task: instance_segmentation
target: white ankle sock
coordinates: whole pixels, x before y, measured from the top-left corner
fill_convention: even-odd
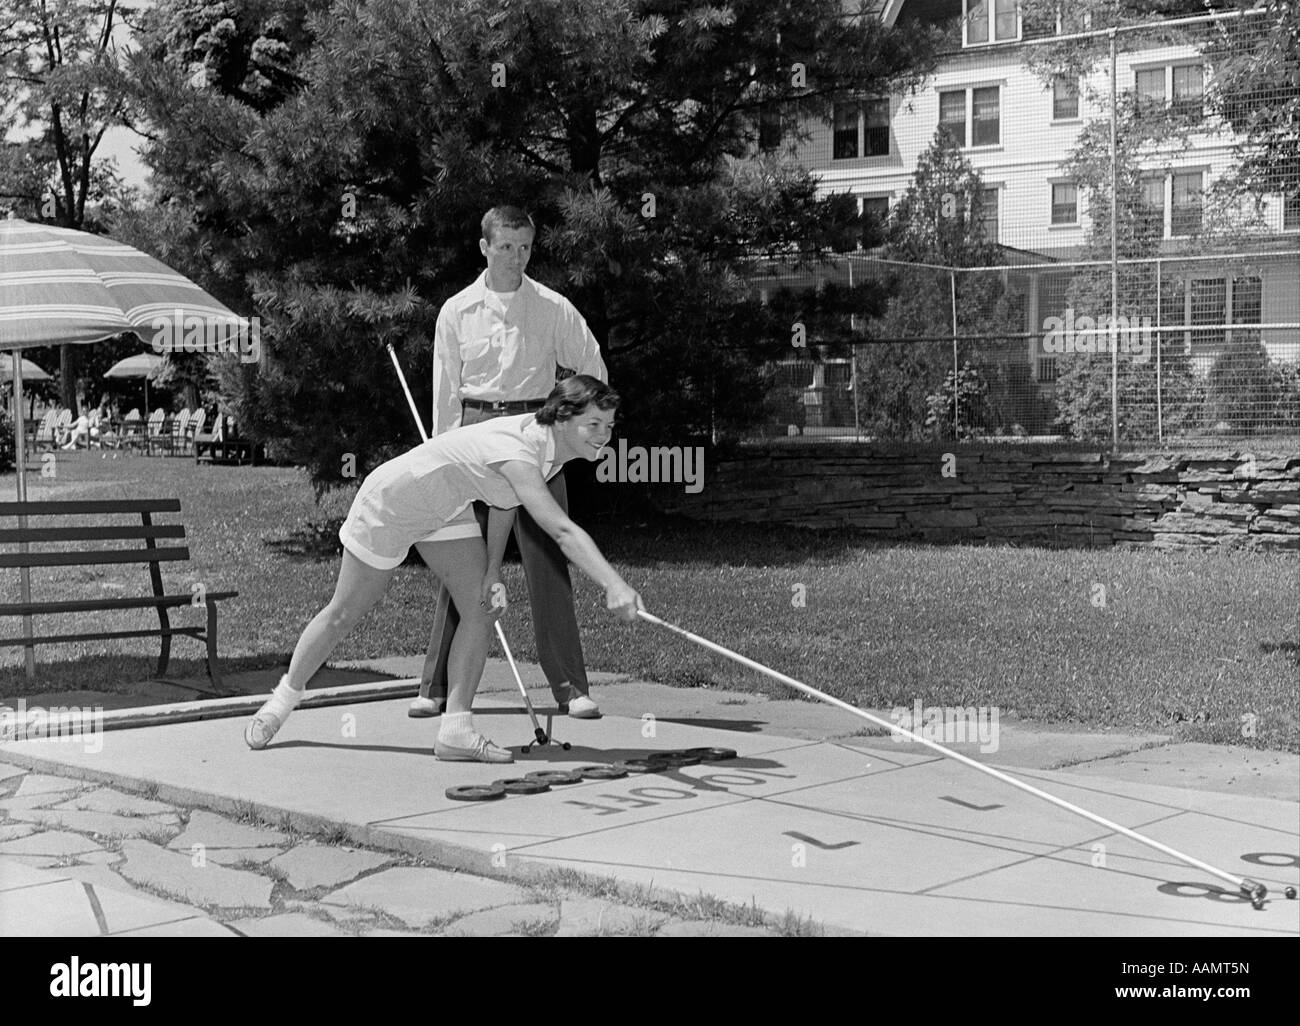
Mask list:
[[[282,677],[273,692],[271,697],[264,705],[261,711],[274,716],[279,720],[283,722],[299,703],[305,694],[305,689],[293,689],[287,684],[287,675]]]
[[[439,740],[447,744],[462,746],[468,745],[476,735],[472,721],[472,712],[443,713],[440,721]]]

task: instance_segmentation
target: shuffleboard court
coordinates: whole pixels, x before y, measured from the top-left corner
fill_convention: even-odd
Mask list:
[[[919,746],[875,737],[850,746],[659,720],[651,733],[643,720],[611,716],[594,721],[555,720],[555,733],[573,747],[535,749],[509,766],[439,762],[432,755],[432,722],[408,719],[404,699],[299,709],[265,750],[250,752],[242,742],[243,717],[166,724],[104,732],[100,751],[68,740],[30,739],[5,745],[0,756],[40,761],[46,769],[133,786],[158,785],[160,797],[223,809],[237,801],[311,822],[346,825],[377,845],[401,848],[468,868],[525,875],[562,867],[693,895],[701,893],[782,913],[788,910],[842,929],[893,935],[1108,935],[1295,936],[1300,930],[1300,903],[1283,898],[1283,888],[1300,884],[1300,810],[1293,802],[1118,781],[1065,771],[1007,770],[1017,778],[1221,868],[1266,884],[1270,894],[1262,910],[1212,876]],[[450,800],[445,790],[543,770],[570,770],[674,749],[733,748],[733,759],[554,786],[546,792],[477,803]],[[518,749],[532,732],[519,707],[480,697],[476,716],[485,733]]]

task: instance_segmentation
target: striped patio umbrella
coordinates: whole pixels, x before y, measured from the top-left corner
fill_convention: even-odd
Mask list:
[[[26,381],[46,381],[51,380],[51,376],[38,365],[27,359],[23,358],[19,359],[14,353],[0,353],[0,381],[9,381],[14,375],[14,364],[19,362],[19,372]]]
[[[230,346],[249,332],[249,322],[228,309],[187,278],[139,250],[103,236],[17,219],[11,214],[0,222],[0,351],[73,343],[93,343],[131,331],[160,353],[178,345],[199,327],[206,345]],[[25,453],[18,466],[18,500],[25,501]],[[21,414],[21,370],[14,377],[15,408]],[[21,419],[15,423],[17,439],[24,438]]]
[[[70,343],[87,344],[130,332],[159,351],[171,351],[183,341],[188,345],[196,327],[204,341],[226,347],[247,336],[250,325],[186,278],[148,255],[110,238],[17,219],[12,212],[0,224],[0,351],[10,350],[15,356],[13,380],[18,502],[26,502],[25,471],[26,467],[25,434],[22,412],[22,369],[17,355],[21,349]],[[30,598],[29,572],[20,570],[22,600]],[[27,676],[34,677],[34,652],[29,646],[26,650]],[[31,619],[24,616],[24,636],[31,636]]]

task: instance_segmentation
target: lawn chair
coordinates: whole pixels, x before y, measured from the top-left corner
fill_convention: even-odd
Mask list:
[[[67,442],[73,418],[70,409],[64,408],[57,414],[54,426],[54,447],[60,447]]]
[[[160,436],[160,444],[166,455],[176,455],[182,453],[185,442],[187,426],[191,415],[189,409],[185,408],[173,417],[168,428],[164,430]]]
[[[141,449],[145,446],[144,426],[138,408],[133,408],[125,416],[122,423],[119,447],[134,451]]]
[[[146,454],[152,454],[156,446],[161,447],[162,443],[164,425],[166,414],[161,408],[153,411],[148,420],[144,441],[144,445]]]
[[[46,411],[40,422],[35,434],[32,447],[33,451],[39,451],[43,448],[53,449],[55,445],[55,426],[58,416],[58,410],[51,409]]]
[[[192,415],[186,427],[183,448],[183,455],[194,455],[196,437],[203,432],[206,419],[206,410],[200,407]]]

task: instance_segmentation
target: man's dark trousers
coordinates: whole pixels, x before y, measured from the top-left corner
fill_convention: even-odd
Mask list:
[[[524,508],[519,506],[513,531],[525,573],[539,660],[557,703],[567,703],[577,694],[588,695],[589,689],[574,606],[571,580],[567,560],[557,545]],[[447,665],[450,646],[460,619],[446,587],[439,586],[434,622],[422,679],[431,680],[430,697],[436,701],[445,698],[448,692]],[[564,473],[562,468],[548,483],[549,491],[567,515],[568,507]],[[492,418],[491,413],[466,407],[461,424],[466,425]],[[486,504],[476,503],[474,508],[482,529],[486,534],[487,510]],[[430,678],[430,656],[435,660]]]

